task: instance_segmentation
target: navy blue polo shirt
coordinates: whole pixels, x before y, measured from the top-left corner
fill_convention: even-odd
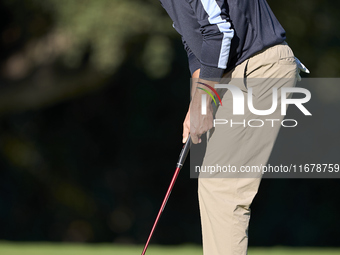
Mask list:
[[[260,51],[274,45],[282,43],[285,39],[285,32],[271,10],[268,4],[265,0],[160,0],[162,5],[173,21],[173,26],[182,37],[183,43],[188,55],[189,62],[189,66],[191,73],[200,68],[200,78],[206,79],[217,78],[221,78],[224,73],[229,71],[248,58]]]

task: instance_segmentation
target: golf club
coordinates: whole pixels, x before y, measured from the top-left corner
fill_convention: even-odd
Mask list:
[[[150,241],[158,222],[161,215],[165,207],[172,190],[178,175],[183,165],[189,151],[190,147],[190,140],[191,142],[190,135],[189,136],[181,151],[179,158],[176,165],[176,169],[169,186],[164,199],[161,206],[157,216],[150,233],[142,253],[141,255],[144,255],[148,247]]]

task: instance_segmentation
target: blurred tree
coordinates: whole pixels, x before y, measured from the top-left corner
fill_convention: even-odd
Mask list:
[[[171,54],[171,46],[168,41],[168,35],[175,32],[169,24],[169,19],[165,15],[157,1],[135,0],[130,1],[118,0],[81,1],[77,0],[49,0],[47,1],[35,1],[41,4],[44,8],[50,12],[55,12],[55,25],[53,32],[63,37],[67,46],[63,52],[62,57],[65,64],[72,67],[81,65],[83,56],[90,45],[91,53],[89,60],[93,68],[113,74],[122,63],[126,55],[126,44],[137,36],[147,36],[146,42],[140,46],[146,48],[148,57],[142,60],[147,70],[155,68],[156,66],[149,67],[150,62],[158,62],[157,68],[164,74],[170,70],[169,65]]]
[[[2,54],[2,75],[4,79],[0,96],[0,114],[12,111],[39,107],[43,105],[54,103],[103,86],[106,80],[117,72],[122,64],[127,58],[138,65],[152,78],[161,78],[170,72],[173,53],[170,37],[177,36],[169,19],[157,1],[146,1],[100,0],[96,1],[70,0],[5,0],[2,4],[9,14],[4,17],[6,23],[3,34],[3,42],[10,54]],[[135,56],[129,52],[142,52]]]

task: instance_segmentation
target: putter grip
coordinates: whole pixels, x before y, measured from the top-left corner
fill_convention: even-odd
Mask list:
[[[181,169],[184,163],[190,149],[191,142],[190,133],[188,137],[188,138],[182,149],[180,154],[179,157],[176,167]]]

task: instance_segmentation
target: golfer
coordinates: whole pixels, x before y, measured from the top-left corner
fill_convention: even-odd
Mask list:
[[[201,143],[201,136],[207,132],[207,145],[202,167],[232,165],[236,170],[244,166],[259,166],[267,163],[283,119],[279,107],[268,116],[256,115],[248,109],[247,104],[242,115],[233,115],[233,94],[231,90],[218,90],[223,105],[213,108],[211,102],[212,98],[208,95],[202,100],[203,95],[212,94],[216,83],[231,84],[242,93],[246,101],[249,90],[251,93],[253,106],[258,110],[266,110],[271,108],[273,103],[273,88],[278,90],[284,87],[294,87],[299,76],[299,68],[303,66],[294,56],[293,52],[285,41],[285,31],[276,18],[265,0],[160,0],[173,22],[173,26],[182,37],[183,44],[187,52],[192,79],[191,103],[183,125],[183,143],[191,135],[192,143]],[[258,190],[262,174],[255,173],[244,176],[221,173],[206,173],[200,173],[198,191],[199,197],[204,255],[235,255],[247,253],[248,229],[251,203]],[[247,123],[253,119],[264,122],[268,119],[276,119],[265,126],[253,127]],[[228,125],[214,125],[213,119],[228,120]],[[207,105],[205,113],[202,115],[202,102]],[[280,107],[280,96],[277,102]]]

